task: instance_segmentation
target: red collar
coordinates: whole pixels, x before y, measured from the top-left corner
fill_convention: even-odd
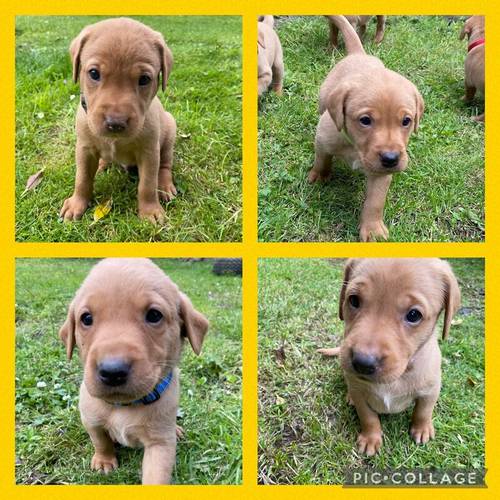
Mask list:
[[[485,40],[484,38],[480,38],[471,43],[468,47],[468,52],[469,52],[474,48],[480,45],[481,45],[485,44]]]

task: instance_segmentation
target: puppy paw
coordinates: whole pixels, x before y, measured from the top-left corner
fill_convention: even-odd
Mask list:
[[[59,216],[65,221],[77,220],[80,219],[88,207],[89,203],[89,200],[74,195],[64,201],[63,206],[60,212]]]
[[[364,242],[375,241],[382,239],[386,241],[390,233],[382,220],[361,224],[360,231],[360,241]]]
[[[177,191],[174,184],[170,182],[170,183],[166,184],[162,186],[160,184],[158,191],[160,200],[165,201],[170,201],[175,198],[176,194],[177,196]]]
[[[481,122],[484,123],[485,119],[485,115],[483,112],[483,114],[473,117],[472,119],[477,122]]]
[[[105,161],[105,160],[101,158],[99,161],[97,172],[99,173],[105,171],[110,165],[111,164]]]
[[[145,204],[141,204],[139,208],[139,217],[143,219],[147,219],[153,223],[163,223],[165,216],[165,212],[162,206],[158,203]]]
[[[375,433],[367,434],[359,433],[357,440],[357,447],[359,453],[364,454],[368,456],[372,456],[376,454],[379,450],[382,444],[382,435],[379,433]]]
[[[309,183],[322,182],[327,182],[330,180],[331,174],[330,172],[326,174],[322,174],[317,171],[313,169],[311,169],[308,175],[308,181]]]
[[[106,474],[114,470],[118,467],[117,457],[113,455],[103,455],[96,452],[92,458],[91,463],[91,469]]]
[[[177,440],[179,440],[183,438],[185,433],[184,429],[180,426],[176,425],[176,434]]]
[[[412,424],[410,431],[410,435],[416,444],[425,444],[431,439],[435,438],[435,433],[432,421],[424,422],[416,423]]]
[[[283,92],[282,91],[282,84],[273,84],[272,88],[277,95],[280,96],[281,96]]]

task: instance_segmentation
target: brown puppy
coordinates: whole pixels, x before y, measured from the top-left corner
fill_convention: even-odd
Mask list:
[[[424,109],[424,102],[415,85],[399,74],[386,68],[378,58],[366,54],[356,32],[343,16],[329,16],[343,33],[348,53],[329,73],[320,90],[319,111],[321,116],[317,128],[315,143],[315,163],[309,174],[309,181],[327,180],[330,175],[332,157],[344,158],[355,168],[361,168],[367,177],[367,192],[360,223],[360,241],[369,241],[388,237],[388,231],[383,221],[383,212],[387,193],[394,173],[405,169],[408,161],[406,148],[411,132],[416,131]]]
[[[367,25],[373,16],[344,16],[358,33],[360,38],[363,39],[366,32]],[[386,16],[376,16],[377,20],[377,24],[374,42],[377,44],[381,43],[384,37],[385,30]],[[330,18],[332,16],[326,16],[329,22],[330,32],[330,43],[333,49],[338,46],[338,35],[339,31],[337,27]]]
[[[468,40],[468,51],[465,62],[465,94],[463,98],[464,102],[471,102],[478,90],[484,97],[485,85],[484,67],[485,63],[485,23],[484,16],[471,16],[466,22],[460,34],[460,40],[463,40],[467,34]],[[474,120],[484,122],[485,113],[483,113],[473,118]]]
[[[273,16],[265,15],[267,16],[259,16],[258,27],[258,95],[261,96],[271,84],[273,90],[280,96],[282,92],[283,79],[284,73],[283,54],[281,44],[278,36],[273,28],[274,24]]]
[[[116,162],[126,166],[137,165],[139,175],[138,200],[139,216],[155,222],[164,220],[164,211],[158,199],[169,200],[177,194],[172,178],[173,150],[177,125],[171,114],[165,111],[156,95],[160,82],[164,91],[173,62],[171,53],[161,34],[134,20],[125,18],[115,18],[87,26],[72,42],[70,47],[74,82],[80,80],[81,100],[76,119],[77,142],[76,147],[76,160],[77,168],[74,194],[64,202],[60,215],[65,220],[75,220],[81,218],[88,206],[92,196],[94,178],[100,161],[102,167],[109,162]]]
[[[79,406],[82,420],[96,450],[91,462],[92,469],[108,473],[118,466],[113,442],[128,446],[143,446],[142,484],[168,484],[175,461],[176,441],[176,418],[179,396],[179,372],[177,367],[184,339],[187,337],[195,353],[199,354],[208,326],[206,318],[194,309],[190,301],[162,271],[148,259],[104,259],[93,268],[77,292],[69,307],[67,318],[59,333],[65,344],[69,360],[76,344],[84,369],[84,379],[81,385]]]
[[[378,414],[401,412],[415,402],[410,433],[417,444],[423,444],[433,437],[432,411],[439,396],[441,384],[441,357],[435,329],[440,314],[444,309],[443,338],[448,336],[453,316],[460,304],[460,292],[457,281],[449,264],[439,259],[353,259],[346,262],[344,279],[339,300],[339,316],[345,323],[344,340],[340,349],[320,349],[323,354],[333,356],[340,353],[341,363],[348,388],[348,398],[356,408],[361,424],[361,431],[357,440],[358,452],[370,455],[376,454],[382,443],[382,431]]]

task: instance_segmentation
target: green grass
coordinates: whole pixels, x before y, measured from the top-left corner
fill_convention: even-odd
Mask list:
[[[416,446],[409,436],[411,409],[399,414],[381,416],[384,440],[380,453],[372,458],[360,456],[354,448],[360,424],[354,408],[346,404],[346,388],[337,359],[322,358],[315,349],[340,345],[344,326],[338,318],[338,297],[343,276],[342,260],[296,259],[261,259],[259,266],[259,482],[269,484],[342,484],[345,470],[360,467],[373,467],[377,469],[420,468],[454,469],[463,467],[474,468],[484,467],[484,261],[480,259],[454,259],[450,261],[459,281],[462,293],[462,304],[447,342],[440,342],[443,356],[441,396],[434,411],[435,439],[424,446]]]
[[[484,239],[484,126],[469,119],[485,107],[480,99],[468,107],[462,102],[466,43],[457,40],[463,21],[455,22],[448,26],[446,18],[429,17],[389,17],[385,38],[378,48],[373,44],[374,24],[369,25],[365,45],[367,52],[380,58],[387,67],[400,73],[416,84],[425,100],[426,108],[418,134],[411,137],[409,145],[410,163],[407,170],[394,176],[386,203],[385,218],[392,241],[480,241]],[[308,185],[306,176],[314,161],[314,137],[318,119],[317,106],[319,87],[333,65],[345,55],[343,45],[332,55],[328,47],[328,26],[324,17],[286,17],[276,26],[283,46],[285,67],[284,94],[281,98],[269,91],[260,102],[259,127],[259,237],[261,241],[357,241],[361,206],[364,199],[364,176],[342,162],[334,162],[332,181],[324,185]]]
[[[58,338],[58,331],[65,318],[67,307],[74,293],[95,261],[83,259],[18,259],[16,275],[16,481],[23,484],[139,484],[142,450],[125,448],[118,449],[119,469],[107,476],[92,472],[89,465],[94,449],[80,421],[78,406],[78,389],[83,375],[77,355],[70,363],[66,359],[64,347]],[[187,434],[178,442],[176,467],[172,482],[180,484],[233,484],[241,482],[241,278],[231,276],[218,277],[212,274],[210,262],[196,263],[164,259],[155,261],[191,298],[195,306],[209,318],[211,326],[200,356],[196,357],[187,344],[181,362],[181,396],[180,407],[183,416],[178,421]]]
[[[74,121],[79,97],[79,87],[71,82],[71,67],[68,48],[71,41],[85,25],[98,21],[101,17],[30,17],[17,17],[16,33],[16,240],[24,241],[241,241],[241,18],[226,16],[149,16],[136,18],[163,34],[174,55],[174,66],[165,93],[159,91],[158,95],[166,108],[176,118],[178,129],[173,171],[179,195],[166,206],[167,217],[163,225],[156,226],[137,217],[137,179],[128,175],[117,165],[96,177],[93,204],[80,222],[64,224],[57,220],[64,198],[72,195],[75,173],[74,153],[75,147]],[[112,213],[92,226],[94,206],[113,197]],[[28,177],[42,168],[46,169],[42,184],[26,196],[22,196]]]

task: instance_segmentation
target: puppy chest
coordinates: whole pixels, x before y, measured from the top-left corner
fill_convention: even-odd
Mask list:
[[[378,413],[383,414],[399,413],[405,410],[413,403],[414,399],[412,395],[404,394],[397,394],[387,391],[381,390],[383,391],[376,391],[368,397],[368,403],[370,407]]]

